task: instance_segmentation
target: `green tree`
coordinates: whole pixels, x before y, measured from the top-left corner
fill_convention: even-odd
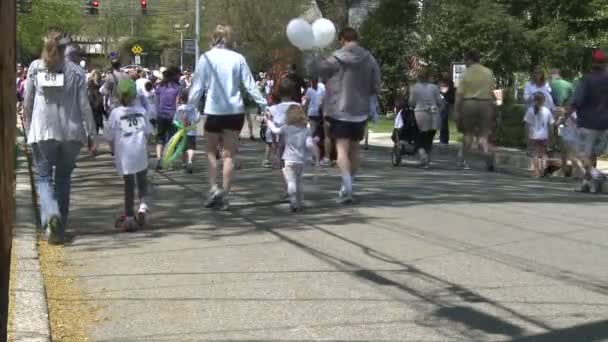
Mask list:
[[[35,58],[39,55],[43,44],[43,37],[49,29],[56,29],[70,33],[78,32],[81,27],[81,18],[84,12],[81,6],[82,2],[78,0],[32,0],[32,13],[18,15],[17,40],[23,60],[27,60]]]

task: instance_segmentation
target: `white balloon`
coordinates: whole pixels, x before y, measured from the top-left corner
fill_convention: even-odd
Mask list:
[[[336,30],[335,26],[331,21],[327,19],[322,18],[315,21],[312,25],[313,32],[315,43],[315,47],[320,48],[324,48],[330,45],[334,41],[336,34]]]
[[[300,18],[298,18],[290,21],[287,27],[287,36],[290,42],[301,50],[311,50],[314,46],[315,40],[312,27],[308,22]]]

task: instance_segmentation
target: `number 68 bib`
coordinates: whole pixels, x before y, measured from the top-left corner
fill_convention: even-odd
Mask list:
[[[55,87],[63,87],[64,83],[64,74],[59,74],[43,71],[37,73],[37,81],[38,85],[44,88]]]
[[[143,114],[134,114],[130,115],[126,115],[120,118],[120,127],[122,131],[125,136],[131,135],[140,131],[144,128],[145,122],[145,118]]]

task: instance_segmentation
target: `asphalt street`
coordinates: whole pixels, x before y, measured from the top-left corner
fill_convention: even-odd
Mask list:
[[[202,208],[208,190],[205,162],[199,152],[194,176],[179,170],[149,174],[152,185],[151,223],[148,229],[130,235],[114,229],[114,219],[122,210],[122,179],[117,176],[108,154],[93,158],[82,156],[74,176],[70,230],[73,240],[65,247],[67,260],[73,265],[88,300],[101,308],[99,321],[90,331],[93,341],[200,341],[204,340],[291,341],[331,340],[348,341],[608,341],[608,213],[605,196],[575,193],[573,183],[555,179],[536,180],[512,175],[458,170],[454,155],[436,155],[431,170],[390,166],[390,148],[376,146],[363,153],[364,165],[356,181],[357,203],[347,207],[334,203],[339,181],[337,170],[308,168],[305,179],[306,211],[293,215],[279,200],[283,185],[280,171],[261,168],[263,144],[245,140],[240,151],[243,168],[238,174],[230,212],[217,212]]]

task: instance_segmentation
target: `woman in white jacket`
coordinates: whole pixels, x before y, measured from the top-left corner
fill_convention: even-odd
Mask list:
[[[227,198],[232,182],[239,135],[245,121],[245,108],[240,88],[241,84],[263,111],[267,105],[266,100],[259,90],[244,57],[232,50],[232,31],[230,27],[218,25],[212,35],[211,49],[201,56],[195,71],[190,92],[189,104],[197,106],[202,96],[205,95],[204,113],[207,117],[204,127],[207,139],[207,152],[209,163],[208,177],[211,188],[208,201],[204,205],[208,208],[216,207],[222,210],[227,210],[229,206]],[[217,151],[221,144],[223,148],[223,189],[217,185]]]
[[[83,144],[89,141],[88,134],[95,132],[95,125],[91,108],[88,100],[86,78],[79,66],[65,59],[65,49],[69,42],[60,32],[51,31],[46,36],[41,58],[32,62],[28,71],[28,81],[26,87],[24,105],[24,115],[28,139],[28,143],[32,145],[34,159],[38,174],[38,182],[41,210],[41,221],[50,244],[61,244],[64,238],[69,208],[71,184],[71,176],[76,159]]]

